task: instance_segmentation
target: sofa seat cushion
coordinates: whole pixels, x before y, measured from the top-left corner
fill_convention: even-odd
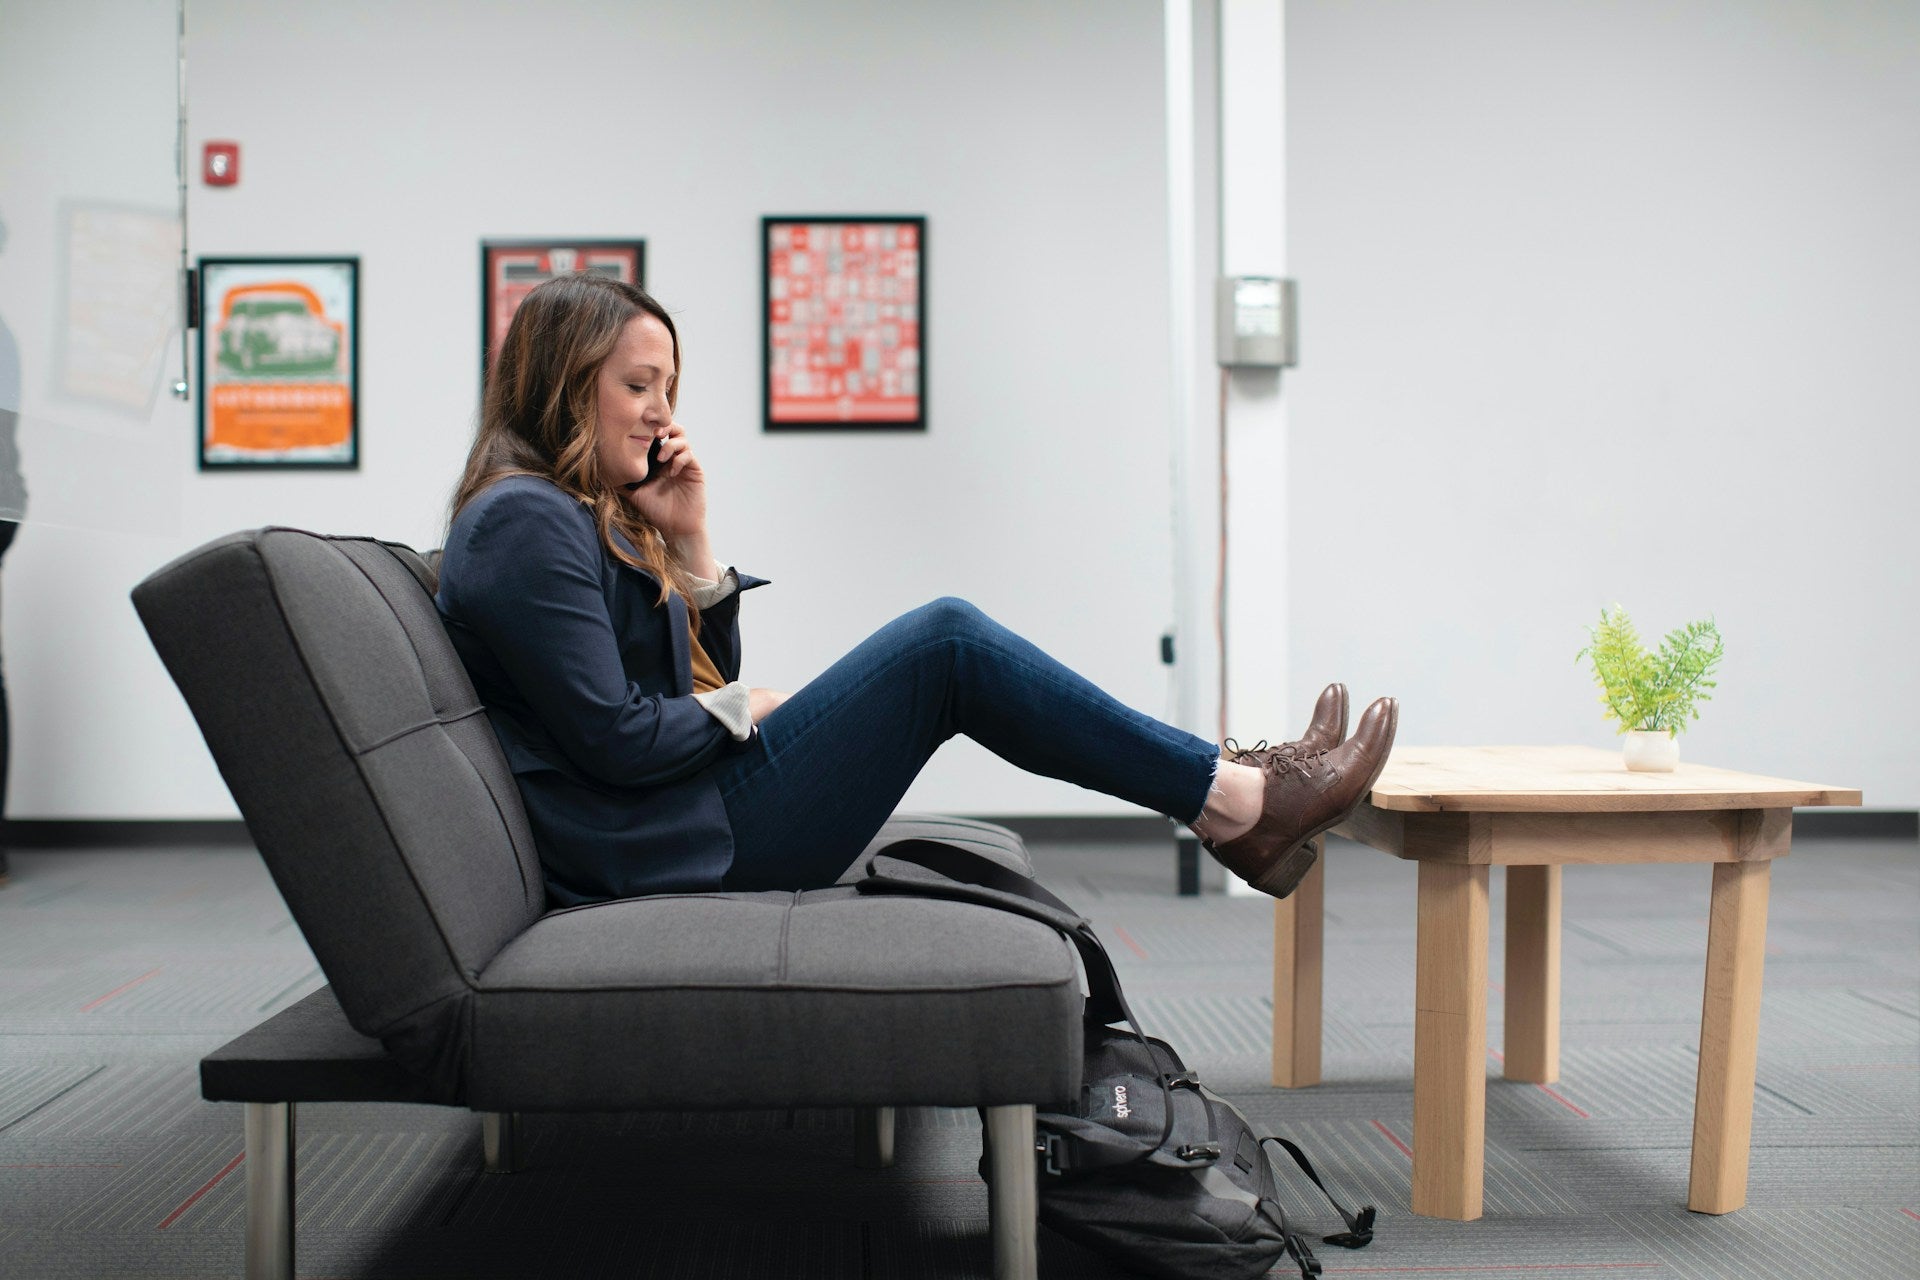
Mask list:
[[[603,903],[550,913],[506,946],[478,978],[471,1006],[469,1105],[485,1110],[598,1110],[873,1105],[986,1105],[1068,1099],[1079,1090],[1081,988],[1075,954],[1055,930],[1029,919],[971,904],[909,898],[869,897],[838,887],[805,893],[667,895]]]

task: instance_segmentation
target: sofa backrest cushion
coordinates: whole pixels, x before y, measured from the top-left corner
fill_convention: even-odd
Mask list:
[[[164,663],[183,693],[258,847],[355,1029],[383,1038],[408,1065],[450,1084],[461,1074],[464,1012],[472,978],[544,909],[543,880],[517,786],[432,601],[432,567],[408,548],[271,527],[218,539],[158,570],[133,590],[134,603]]]

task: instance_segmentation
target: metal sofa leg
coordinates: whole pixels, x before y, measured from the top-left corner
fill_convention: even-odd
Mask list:
[[[520,1170],[524,1153],[520,1113],[506,1113],[482,1112],[482,1135],[485,1172],[509,1175]]]
[[[894,1163],[896,1110],[892,1107],[860,1107],[855,1109],[856,1166],[861,1168],[878,1169],[891,1167]]]
[[[985,1122],[990,1156],[989,1201],[994,1280],[1038,1280],[1037,1255],[1037,1185],[1035,1105],[1009,1105],[986,1108]]]
[[[245,1176],[246,1198],[245,1274],[247,1280],[294,1280],[294,1104],[249,1102],[245,1104]]]

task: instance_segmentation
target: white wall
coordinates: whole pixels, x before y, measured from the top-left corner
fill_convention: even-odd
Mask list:
[[[237,137],[246,149],[240,189],[191,189],[195,252],[359,253],[364,269],[364,470],[348,475],[196,475],[190,412],[164,400],[146,424],[96,424],[26,458],[36,520],[63,519],[97,487],[89,528],[27,527],[7,560],[4,628],[16,737],[10,813],[25,818],[222,816],[229,801],[125,600],[132,583],[171,556],[223,531],[272,521],[434,542],[473,413],[478,239],[519,234],[645,235],[652,284],[682,316],[689,352],[686,413],[718,478],[714,520],[724,553],[780,582],[749,601],[749,676],[795,686],[884,619],[941,591],[968,595],[1146,711],[1170,706],[1153,643],[1169,618],[1166,177],[1161,6],[1154,4],[831,5],[350,3],[300,9],[193,0],[191,155],[207,137]],[[1288,254],[1304,300],[1303,366],[1284,375],[1286,476],[1236,465],[1232,502],[1285,527],[1293,710],[1328,678],[1403,697],[1405,741],[1614,741],[1572,656],[1599,605],[1619,599],[1651,630],[1712,611],[1730,638],[1721,690],[1683,746],[1693,758],[1865,786],[1871,807],[1916,807],[1912,646],[1916,389],[1895,363],[1916,345],[1920,36],[1911,6],[1288,3]],[[1,310],[44,381],[57,202],[66,196],[163,206],[171,193],[169,8],[160,0],[72,0],[63,6],[0,6]],[[925,437],[762,436],[757,429],[757,215],[838,210],[929,214],[933,430]],[[1105,798],[1025,776],[955,743],[909,801],[964,812],[1124,812]],[[85,143],[83,178],[56,143]]]
[[[1920,806],[1914,557],[1920,538],[1912,487],[1920,452],[1920,384],[1910,370],[1920,343],[1920,6],[1852,2],[1428,4],[1377,0],[1288,0],[1290,253],[1304,312],[1301,368],[1288,372],[1294,687],[1344,677],[1358,697],[1401,695],[1403,742],[1615,742],[1574,655],[1602,605],[1618,601],[1653,633],[1712,613],[1728,641],[1719,690],[1681,746],[1696,761],[1863,787],[1869,808]]]
[[[356,474],[194,474],[189,416],[164,403],[157,416],[184,502],[178,528],[157,536],[29,526],[6,561],[6,650],[15,721],[12,817],[222,817],[230,802],[126,600],[133,582],[174,555],[228,530],[273,522],[434,544],[473,423],[480,239],[541,234],[647,238],[649,285],[678,315],[687,355],[682,410],[715,483],[712,521],[720,554],[775,582],[745,607],[748,679],[796,688],[886,619],[942,593],[964,595],[1135,706],[1165,715],[1168,684],[1156,647],[1169,618],[1167,262],[1161,6],[1157,3],[675,3],[562,0],[533,5],[352,1],[303,7],[192,0],[190,156],[210,137],[241,141],[243,182],[231,191],[192,187],[189,230],[196,254],[359,254],[362,273],[362,469]],[[759,429],[759,215],[810,212],[925,213],[929,219],[930,431],[924,435],[763,435]],[[1129,813],[1118,801],[1023,774],[959,742],[938,757],[908,803],[971,813]]]

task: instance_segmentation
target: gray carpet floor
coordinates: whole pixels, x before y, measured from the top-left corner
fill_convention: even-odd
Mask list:
[[[1562,1079],[1548,1088],[1498,1078],[1501,876],[1494,874],[1485,1217],[1464,1225],[1410,1214],[1414,867],[1337,841],[1328,856],[1324,1085],[1292,1093],[1267,1086],[1272,912],[1264,899],[1173,896],[1170,844],[1035,844],[1041,877],[1098,921],[1143,1021],[1263,1127],[1298,1139],[1340,1189],[1380,1207],[1377,1243],[1359,1253],[1321,1248],[1328,1275],[1763,1277],[1920,1277],[1920,850],[1912,841],[1803,840],[1774,872],[1748,1207],[1720,1218],[1684,1210],[1709,884],[1706,867],[1571,868],[1565,873]],[[243,1213],[240,1108],[198,1099],[196,1058],[320,984],[320,974],[256,856],[237,849],[15,851],[12,884],[0,889],[0,1277],[238,1277]],[[528,1117],[529,1168],[508,1178],[480,1174],[478,1122],[467,1113],[425,1107],[313,1105],[299,1111],[298,1268],[302,1277],[986,1277],[989,1273],[977,1119],[971,1111],[903,1111],[896,1167],[870,1172],[853,1167],[851,1115],[836,1112]],[[1043,1276],[1102,1277],[1123,1274],[1058,1239],[1043,1234]],[[1297,1185],[1287,1210],[1326,1233],[1338,1223]]]

